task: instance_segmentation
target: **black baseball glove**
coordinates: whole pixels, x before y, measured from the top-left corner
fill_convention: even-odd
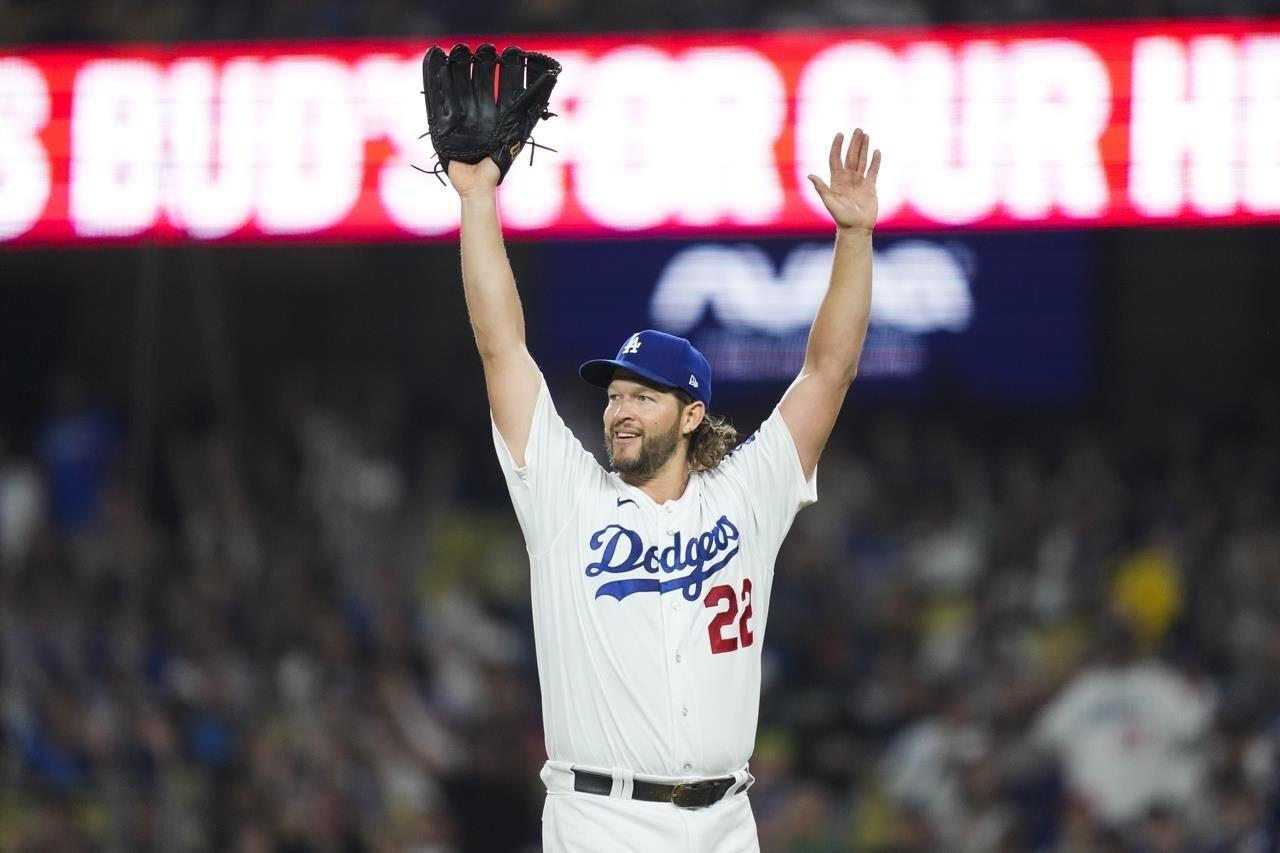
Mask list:
[[[473,54],[467,45],[457,43],[448,54],[438,45],[429,50],[423,60],[424,89],[430,136],[439,161],[433,173],[447,172],[450,160],[474,164],[490,156],[498,166],[502,180],[526,142],[535,145],[529,135],[537,122],[554,114],[547,111],[550,95],[562,66],[550,57],[510,45],[499,56],[493,44],[480,45]],[[495,100],[495,71],[497,79]]]

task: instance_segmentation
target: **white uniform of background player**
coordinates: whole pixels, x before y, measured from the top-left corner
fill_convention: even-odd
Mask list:
[[[449,177],[461,199],[463,287],[485,372],[497,450],[529,552],[537,655],[549,760],[541,774],[549,792],[543,817],[544,847],[550,851],[746,851],[759,849],[746,791],[758,713],[761,649],[777,551],[798,509],[815,499],[815,467],[856,371],[870,307],[871,231],[875,221],[879,152],[869,158],[869,138],[858,129],[843,158],[841,134],[831,144],[831,185],[809,176],[838,227],[831,283],[811,329],[804,367],[777,407],[758,431],[709,472],[690,471],[687,438],[707,415],[710,369],[684,340],[646,330],[629,340],[603,373],[584,364],[583,377],[609,387],[602,424],[618,474],[603,470],[559,418],[542,375],[525,346],[522,311],[502,242],[495,197],[498,170],[489,159],[475,165],[450,162]],[[695,402],[682,406],[675,388],[688,392]],[[658,459],[649,469],[635,467],[640,458]]]

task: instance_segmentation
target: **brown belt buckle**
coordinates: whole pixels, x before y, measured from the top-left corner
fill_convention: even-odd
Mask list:
[[[690,809],[710,806],[717,786],[714,781],[702,781],[689,783],[678,783],[672,788],[671,802],[678,807]]]

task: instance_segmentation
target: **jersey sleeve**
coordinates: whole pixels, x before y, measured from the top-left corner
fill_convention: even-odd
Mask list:
[[[757,529],[765,541],[779,546],[800,509],[817,501],[816,468],[812,477],[805,478],[794,439],[779,410],[775,408],[769,418],[750,436],[731,452],[721,465],[725,474],[735,479],[744,491]]]
[[[566,425],[555,408],[546,382],[542,379],[533,414],[523,467],[517,465],[491,414],[491,426],[497,455],[512,502],[530,554],[537,556],[548,550],[572,519],[578,501],[603,473],[601,467]]]

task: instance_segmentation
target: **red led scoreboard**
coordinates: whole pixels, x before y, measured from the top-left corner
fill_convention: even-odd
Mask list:
[[[826,232],[830,224],[804,175],[823,169],[831,133],[862,125],[886,154],[880,184],[881,226],[894,229],[1072,227],[1152,223],[1235,224],[1280,220],[1280,21],[742,34],[673,34],[617,37],[489,37],[555,55],[565,66],[550,107],[560,115],[537,128],[536,139],[555,148],[512,170],[499,197],[509,234],[588,237],[626,233],[766,235]],[[451,192],[414,169],[432,162],[420,89],[420,59],[429,42],[359,42],[149,45],[0,52],[0,245],[209,240],[376,240],[441,237],[456,229],[457,207]]]

